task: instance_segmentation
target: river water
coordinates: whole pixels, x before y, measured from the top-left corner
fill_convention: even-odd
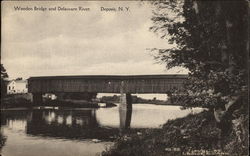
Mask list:
[[[174,119],[188,115],[190,113],[196,113],[203,110],[198,108],[190,110],[181,110],[179,106],[167,106],[148,104],[133,104],[132,111],[122,110],[118,107],[93,109],[54,109],[50,108],[27,110],[5,110],[1,111],[1,129],[0,137],[2,145],[1,151],[1,155],[6,156],[87,156],[98,155],[113,144],[113,140],[118,136],[123,129],[152,128],[159,128],[170,119]]]

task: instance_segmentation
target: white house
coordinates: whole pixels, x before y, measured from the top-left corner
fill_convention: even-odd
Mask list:
[[[27,84],[27,80],[14,80],[10,81],[7,85],[7,94],[14,94],[27,93],[28,91]]]

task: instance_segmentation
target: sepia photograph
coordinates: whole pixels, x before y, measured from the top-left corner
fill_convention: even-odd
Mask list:
[[[61,1],[53,0],[2,0],[1,6],[1,94],[0,115],[1,119],[0,136],[0,156],[249,156],[249,77],[250,69],[249,36],[250,2],[246,0],[123,0],[65,0]]]

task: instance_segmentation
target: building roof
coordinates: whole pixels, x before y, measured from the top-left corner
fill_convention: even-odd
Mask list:
[[[27,80],[37,80],[60,79],[136,79],[140,78],[139,79],[143,78],[148,79],[154,79],[171,78],[187,78],[188,75],[184,74],[175,74],[177,75],[169,74],[165,74],[160,75],[81,75],[63,76],[45,76],[35,77],[31,77]]]

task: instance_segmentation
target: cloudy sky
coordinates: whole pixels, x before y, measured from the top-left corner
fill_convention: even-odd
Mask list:
[[[170,47],[165,40],[160,39],[157,35],[149,31],[149,27],[153,25],[150,20],[152,7],[148,4],[134,1],[122,2],[97,2],[89,1],[81,2],[77,1],[73,2],[68,1],[58,2],[43,2],[39,1],[33,2],[12,2],[2,2],[2,39],[1,60],[7,70],[10,78],[22,77],[27,78],[31,76],[68,75],[117,74],[176,74],[185,73],[186,71],[178,68],[166,71],[164,64],[156,64],[148,49],[153,48],[166,48]],[[15,11],[14,6],[35,8],[33,6],[46,8],[55,7],[83,7],[90,8],[90,11]],[[129,7],[129,11],[117,12],[107,11],[100,11],[100,7],[112,8],[123,7]]]

